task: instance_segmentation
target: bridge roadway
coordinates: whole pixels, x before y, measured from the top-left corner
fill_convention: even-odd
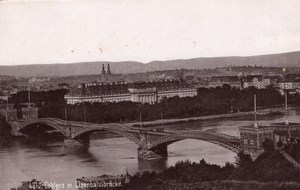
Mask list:
[[[27,129],[36,126],[42,126],[46,125],[51,127],[58,132],[64,135],[66,139],[65,141],[69,145],[78,142],[85,144],[89,144],[89,135],[94,132],[99,131],[109,131],[125,137],[137,144],[139,148],[138,151],[140,158],[147,159],[166,157],[167,155],[167,145],[185,139],[196,139],[206,141],[226,148],[236,153],[240,152],[240,139],[236,137],[220,133],[202,131],[198,130],[179,130],[161,129],[157,129],[134,127],[135,123],[129,123],[123,124],[113,123],[101,124],[81,122],[72,121],[68,121],[56,118],[37,118],[39,119],[25,120],[19,120],[9,123],[11,124],[13,133],[21,133]]]

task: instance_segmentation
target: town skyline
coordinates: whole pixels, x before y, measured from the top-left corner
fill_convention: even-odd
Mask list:
[[[86,62],[82,62],[66,64],[56,64],[24,65],[20,65],[0,66],[0,75],[7,75],[19,77],[25,77],[68,76],[92,75],[101,73],[103,63],[106,68],[108,64],[110,64],[112,73],[115,74],[144,73],[156,71],[161,71],[181,69],[190,69],[194,70],[211,69],[219,67],[227,67],[231,66],[244,67],[246,66],[273,67],[285,68],[290,67],[292,68],[299,67],[300,51],[298,52],[292,52],[280,54],[276,54],[255,56],[243,57],[239,56],[229,57],[194,58],[190,59],[182,59],[163,61],[155,61],[145,64],[134,61],[110,62],[106,61]]]
[[[193,189],[252,190],[279,189],[300,190],[300,184],[300,0],[249,1],[241,0],[109,0],[0,0],[0,189],[20,190],[29,189],[51,190],[56,189],[124,189],[128,190],[159,189]]]

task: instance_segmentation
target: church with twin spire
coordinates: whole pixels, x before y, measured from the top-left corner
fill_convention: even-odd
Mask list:
[[[110,68],[110,64],[107,64],[107,71],[105,71],[105,66],[106,65],[102,64],[102,72],[101,79],[105,81],[107,81],[108,80],[110,75],[112,74]]]

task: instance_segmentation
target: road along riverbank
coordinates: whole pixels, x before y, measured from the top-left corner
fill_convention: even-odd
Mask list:
[[[167,125],[181,123],[209,120],[220,119],[238,117],[250,115],[254,115],[254,111],[250,111],[246,112],[239,112],[222,114],[205,116],[193,117],[187,118],[165,119],[150,121],[141,122],[127,123],[133,126],[135,126],[140,127],[138,126],[147,127],[153,127],[157,128],[164,127]],[[277,107],[275,108],[269,108],[259,109],[257,112],[258,115],[277,114],[284,114],[285,110],[281,107]]]

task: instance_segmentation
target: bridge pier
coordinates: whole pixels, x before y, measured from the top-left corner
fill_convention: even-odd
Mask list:
[[[9,122],[9,124],[11,127],[10,134],[13,136],[17,137],[24,136],[20,131],[19,133],[19,127],[18,123],[14,122]]]
[[[64,141],[64,146],[69,146],[67,147],[71,146],[69,147],[74,146],[82,146],[83,144],[79,142],[74,139],[69,138],[65,138]]]
[[[166,159],[168,156],[167,146],[165,145],[161,145],[150,149],[143,148],[139,148],[138,151],[138,158],[145,160],[162,159]]]
[[[64,141],[64,146],[78,146],[89,145],[89,138],[88,136],[84,138],[75,138],[77,139],[71,138],[65,138]]]
[[[17,137],[25,137],[27,136],[22,133],[18,131],[15,131],[11,130],[10,133],[12,136]]]

